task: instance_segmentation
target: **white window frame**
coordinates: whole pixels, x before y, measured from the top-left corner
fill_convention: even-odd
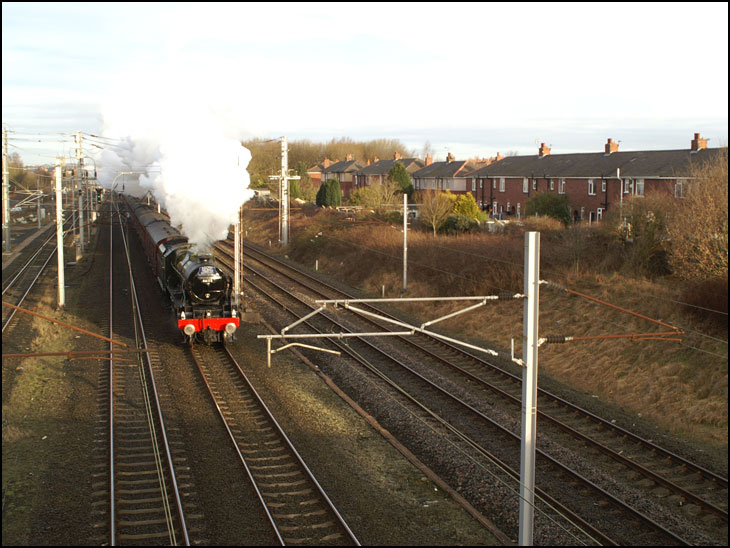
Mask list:
[[[505,192],[505,178],[503,177],[502,176],[499,180],[499,192]]]
[[[564,178],[560,178],[559,180],[558,187],[558,193],[560,194],[564,194],[565,192],[565,180]]]
[[[684,199],[685,197],[685,185],[686,181],[684,180],[678,180],[675,182],[674,189],[674,197],[680,199]]]
[[[493,189],[497,189],[497,180],[495,177],[493,180],[492,178]]]
[[[532,186],[533,190],[537,191],[537,179],[533,179]]]
[[[607,188],[607,182],[604,180],[602,180],[601,189],[602,189],[602,193],[605,193]]]
[[[528,192],[529,194],[529,182],[528,178],[523,178],[523,193],[527,194]]]
[[[554,189],[554,181],[553,179],[549,179],[549,185],[550,191],[553,191]]]
[[[644,195],[644,179],[636,179],[635,181],[634,188],[636,197],[637,196],[643,197]]]
[[[595,184],[593,179],[588,179],[588,195],[596,195],[595,188]]]
[[[472,192],[476,192],[476,179],[472,179]]]

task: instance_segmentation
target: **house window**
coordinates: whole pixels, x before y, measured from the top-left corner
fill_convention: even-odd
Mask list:
[[[554,189],[554,181],[555,180],[551,179],[549,181],[549,187],[552,192]]]
[[[532,187],[536,192],[537,188],[537,179],[533,179]]]
[[[563,194],[565,193],[565,180],[566,179],[562,178],[559,181],[558,193]]]
[[[520,219],[521,217],[521,205],[519,202],[516,207],[517,208],[516,210],[517,218]]]
[[[603,208],[597,208],[597,220],[602,220],[603,212]]]
[[[635,194],[638,196],[644,196],[644,180],[642,179],[636,179],[635,184]]]
[[[623,182],[624,188],[624,194],[629,194],[631,189],[631,182],[630,180],[626,180]]]
[[[476,180],[474,179],[472,179],[472,192],[475,192],[476,190]]]
[[[604,193],[606,192],[607,184],[607,183],[604,179],[602,182],[602,192]]]
[[[594,179],[589,179],[588,182],[588,195],[594,195],[596,194],[595,189]]]
[[[505,192],[505,178],[500,178],[499,183],[499,191],[501,192]]]
[[[681,180],[680,180],[676,182],[675,183],[674,190],[674,194],[675,198],[684,198],[685,196],[685,181]]]
[[[497,187],[497,180],[495,179],[492,180],[493,185],[493,189],[496,189]]]
[[[483,189],[483,185],[484,181],[483,179],[480,179],[480,184],[479,188],[482,189]]]
[[[523,178],[523,193],[528,193],[529,191],[529,182],[527,178]]]

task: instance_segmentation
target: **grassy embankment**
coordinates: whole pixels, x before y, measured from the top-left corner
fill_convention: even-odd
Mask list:
[[[685,329],[683,342],[615,340],[588,341],[541,347],[539,371],[573,388],[639,416],[672,433],[727,448],[727,408],[727,316],[680,304],[687,298],[680,284],[669,278],[648,281],[625,273],[621,248],[607,241],[593,228],[567,229],[546,225],[530,228],[541,230],[541,278]],[[503,233],[436,237],[425,231],[409,231],[408,296],[489,295],[504,290],[522,293],[524,229],[513,225]],[[374,221],[343,222],[334,215],[320,211],[308,217],[301,211],[293,214],[291,243],[287,256],[311,268],[318,259],[320,271],[373,295],[397,296],[402,286],[402,233],[398,225]],[[655,332],[663,328],[644,320],[543,286],[540,303],[540,334],[578,336]],[[522,347],[522,306],[516,302],[500,302],[438,325],[457,335],[487,341],[506,351],[514,337],[516,350]],[[276,210],[250,212],[244,216],[249,238],[265,245],[277,240]],[[429,320],[455,307],[405,304],[403,310]],[[718,296],[716,307],[727,311],[726,284],[724,295]]]

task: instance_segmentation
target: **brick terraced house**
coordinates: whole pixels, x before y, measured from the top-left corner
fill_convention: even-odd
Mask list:
[[[455,194],[464,194],[468,192],[468,174],[474,171],[475,167],[470,164],[466,161],[456,161],[453,155],[449,151],[446,161],[440,162],[432,162],[431,157],[426,156],[426,166],[412,173],[411,176],[415,191],[434,190],[445,192],[447,190]]]
[[[537,155],[508,157],[468,174],[465,179],[478,204],[497,218],[519,218],[524,215],[527,200],[539,192],[550,192],[568,195],[574,220],[599,221],[608,209],[618,207],[627,196],[644,196],[647,192],[662,191],[682,198],[690,163],[708,159],[720,153],[720,149],[707,149],[707,140],[695,133],[689,150],[634,151],[618,152],[618,144],[609,138],[602,153],[551,154],[551,149],[542,142]]]
[[[361,169],[363,165],[354,160],[350,154],[347,154],[346,159],[330,165],[322,170],[321,181],[323,182],[329,179],[335,179],[339,181],[343,198],[347,197],[354,191],[354,174]]]
[[[396,152],[393,160],[378,160],[377,157],[375,162],[362,168],[354,174],[355,182],[355,189],[376,184],[382,184],[386,181],[388,174],[396,162],[401,162],[404,166],[407,172],[412,175],[416,171],[424,167],[425,165],[424,161],[417,158],[401,158],[400,154]]]

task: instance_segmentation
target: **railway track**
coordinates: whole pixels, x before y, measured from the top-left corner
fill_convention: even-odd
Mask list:
[[[704,518],[698,521],[700,538],[727,538],[727,485],[725,479],[626,431],[542,390],[540,396],[541,430],[549,434],[551,442],[546,446],[571,447],[574,454],[589,454],[601,469],[610,469],[612,476],[629,485],[629,493],[635,493],[640,484],[653,505],[658,502],[667,507],[667,513],[676,511],[672,507],[676,500],[685,505],[695,505]],[[409,346],[408,354],[419,353],[414,361],[422,363],[421,369],[432,374],[437,370],[442,382],[452,383],[464,392],[464,396],[478,402],[498,403],[500,408],[513,408],[512,415],[519,414],[519,378],[497,365],[466,353],[455,347],[445,347],[442,343],[420,337],[411,337],[404,340]],[[300,270],[297,274],[288,273],[290,283],[303,283],[316,294],[303,298],[310,302],[317,298],[354,298],[321,283]],[[290,266],[273,265],[270,258],[260,258],[272,268],[289,271]],[[686,539],[667,531],[669,537],[674,537],[671,542],[682,543]],[[684,532],[684,527],[665,519],[670,528]],[[260,256],[253,248],[247,248],[248,257]],[[272,274],[268,273],[260,277],[270,279]],[[306,282],[301,279],[302,275],[308,276]],[[642,500],[638,507],[647,506]]]
[[[191,349],[191,353],[248,478],[253,486],[281,545],[360,545],[357,539],[248,379],[240,366],[224,346],[196,346]]]
[[[124,228],[119,221],[118,210],[109,214],[114,220],[108,234],[109,256],[108,280],[109,284],[108,317],[104,323],[109,338],[122,344],[109,343],[109,365],[100,369],[100,423],[97,429],[97,469],[94,474],[96,516],[101,519],[107,532],[105,541],[112,545],[191,544],[182,502],[186,494],[178,481],[179,468],[185,468],[184,457],[175,456],[169,440],[161,407],[136,293]],[[118,353],[123,344],[133,352]]]
[[[3,275],[2,290],[2,297],[4,302],[8,302],[14,306],[21,307],[42,275],[50,265],[55,266],[52,260],[55,256],[57,248],[55,232],[48,236],[48,228],[46,228],[35,245],[28,246],[21,255],[21,260],[18,266],[13,271]],[[4,336],[7,329],[9,329],[16,314],[16,310],[9,307],[3,307],[2,314],[2,332]],[[69,226],[73,219],[68,218],[63,227]]]

